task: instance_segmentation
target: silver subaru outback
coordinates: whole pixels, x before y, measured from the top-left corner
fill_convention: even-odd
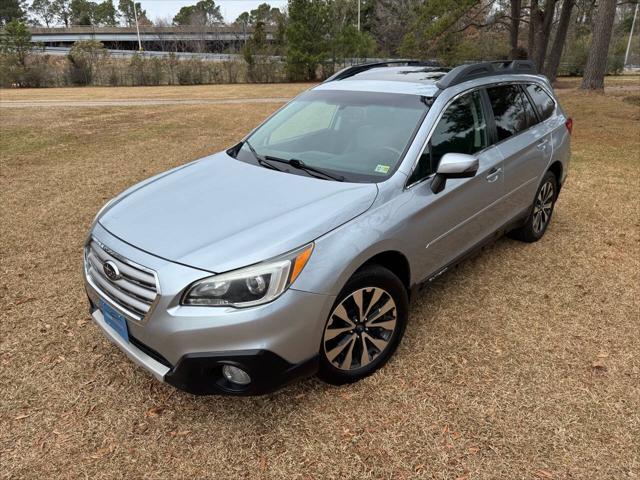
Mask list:
[[[520,61],[465,65],[449,70],[418,61],[363,65],[347,68],[288,103],[233,147],[145,180],[110,200],[96,216],[84,249],[85,282],[93,320],[116,345],[160,380],[191,393],[248,395],[268,392],[313,373],[335,385],[357,381],[382,367],[396,350],[408,321],[409,301],[416,288],[437,277],[486,242],[503,232],[529,243],[543,237],[568,169],[572,121],[562,110],[546,77],[537,75],[531,63]]]

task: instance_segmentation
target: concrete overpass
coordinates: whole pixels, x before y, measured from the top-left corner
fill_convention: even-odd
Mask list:
[[[220,52],[233,47],[240,47],[252,36],[253,28],[235,25],[225,26],[196,26],[172,27],[140,26],[140,38],[144,50],[152,51]],[[96,40],[102,42],[108,49],[138,50],[138,39],[135,27],[105,27],[77,26],[69,28],[43,28],[33,27],[29,29],[32,35],[32,42],[43,44],[47,47],[70,47],[75,42],[81,40]],[[266,33],[267,41],[273,41],[275,30],[266,26]]]

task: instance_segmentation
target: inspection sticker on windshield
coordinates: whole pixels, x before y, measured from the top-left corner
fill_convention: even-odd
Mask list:
[[[388,173],[390,167],[387,165],[382,165],[378,164],[375,169],[374,171],[377,173],[381,173],[385,174]]]

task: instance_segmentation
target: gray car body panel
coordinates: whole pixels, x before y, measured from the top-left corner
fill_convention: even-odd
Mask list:
[[[180,263],[213,272],[224,272],[256,263],[294,249],[309,242],[344,223],[363,212],[372,204],[377,194],[376,184],[357,184],[320,181],[311,177],[287,174],[237,161],[222,152],[193,163],[132,192],[102,215],[99,222],[109,232],[133,245],[154,255]]]
[[[570,152],[566,117],[545,77],[533,75],[503,75],[467,82],[440,91],[432,84],[427,84],[349,79],[320,85],[314,88],[401,93],[436,97],[399,166],[389,178],[377,184],[341,183],[279,172],[240,162],[221,152],[139,183],[115,198],[92,227],[91,236],[128,259],[156,271],[161,293],[151,313],[141,322],[128,319],[130,333],[173,363],[189,352],[270,349],[293,364],[317,355],[325,322],[337,295],[356,270],[379,253],[401,253],[410,267],[410,285],[415,285],[429,278],[508,223],[528,213],[540,181],[553,162],[562,163],[562,184],[567,174]],[[458,96],[472,90],[499,83],[537,83],[554,97],[557,107],[553,117],[477,154],[480,168],[473,178],[448,180],[444,191],[434,195],[429,186],[431,176],[410,186],[407,182],[444,109]],[[248,308],[182,306],[179,301],[188,285],[200,279],[267,260],[314,241],[314,251],[301,274],[286,292],[269,304]],[[97,302],[99,294],[86,282],[88,295]],[[128,354],[140,363],[141,356],[133,348]],[[147,366],[157,377],[159,369]]]

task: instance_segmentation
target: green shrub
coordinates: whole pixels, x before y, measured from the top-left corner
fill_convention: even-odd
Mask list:
[[[93,40],[79,41],[75,42],[67,57],[69,63],[68,70],[70,83],[77,85],[89,85],[93,83],[95,70],[98,66],[109,54],[101,42]]]

